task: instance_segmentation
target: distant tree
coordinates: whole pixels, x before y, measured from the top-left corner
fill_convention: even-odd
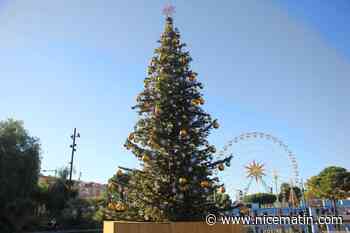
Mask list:
[[[46,206],[49,198],[48,193],[48,185],[44,184],[38,184],[37,189],[34,193],[33,198],[33,200],[36,204],[35,215],[37,216],[44,215],[46,212]]]
[[[66,182],[68,180],[69,172],[70,172],[68,167],[61,167],[63,168],[59,168],[57,172],[58,176],[58,179],[64,182]]]
[[[47,207],[50,213],[53,217],[59,218],[61,215],[62,210],[66,207],[66,204],[70,198],[71,199],[77,197],[78,193],[76,189],[69,190],[68,180],[69,170],[67,167],[63,167],[58,170],[58,177],[55,181],[55,182],[49,185],[48,190],[48,194]]]
[[[273,204],[276,200],[277,199],[275,195],[270,193],[256,193],[254,194],[247,195],[243,198],[243,202],[248,203],[258,203],[260,208],[262,205]]]
[[[61,216],[59,220],[61,227],[66,228],[79,228],[79,229],[92,227],[96,228],[100,227],[99,222],[94,220],[94,216],[95,212],[94,203],[91,203],[91,200],[79,198],[72,198],[67,201],[67,202],[64,209],[62,211]]]
[[[27,217],[34,214],[34,209],[33,196],[37,190],[37,185],[40,168],[40,146],[39,141],[37,138],[30,136],[23,126],[23,122],[10,119],[4,121],[0,121],[0,205],[0,232],[6,232],[5,227],[6,225],[9,230],[11,228],[11,224],[15,219],[16,223],[12,228],[11,231],[16,231],[25,224]]]
[[[317,176],[314,176],[309,179],[306,184],[307,192],[307,196],[311,196],[313,197],[332,200],[334,204],[335,210],[336,213],[336,200],[343,199],[350,197],[350,172],[344,168],[334,166],[330,166],[321,171]]]
[[[291,188],[290,184],[286,183],[282,183],[280,187],[280,193],[278,194],[278,198],[279,202],[285,201],[288,202],[290,195]],[[293,190],[295,194],[297,199],[300,200],[301,200],[302,196],[302,192],[300,188],[296,186],[293,186]]]
[[[104,198],[90,199],[79,198],[77,186],[73,184],[72,189],[70,189],[68,177],[69,177],[69,167],[63,167],[58,170],[58,176],[55,181],[48,186],[48,197],[46,205],[50,218],[55,218],[59,227],[63,229],[76,228],[82,229],[87,228],[99,228],[101,223],[103,219],[103,215],[101,210],[107,201]]]

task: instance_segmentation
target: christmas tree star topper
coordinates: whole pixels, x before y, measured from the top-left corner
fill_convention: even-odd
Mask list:
[[[167,17],[172,17],[175,12],[175,8],[174,6],[170,4],[166,4],[164,8],[163,9],[163,14]]]

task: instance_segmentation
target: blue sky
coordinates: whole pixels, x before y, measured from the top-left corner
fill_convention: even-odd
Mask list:
[[[271,133],[287,143],[298,159],[301,177],[305,178],[318,173],[324,166],[337,165],[350,168],[348,143],[350,86],[350,29],[349,2],[345,0],[321,1],[246,0],[236,1],[180,1],[172,1],[176,6],[175,22],[193,58],[192,66],[205,86],[206,110],[219,119],[222,127],[210,136],[211,141],[220,148],[229,140],[243,132],[256,131]],[[115,171],[118,165],[135,167],[139,162],[122,146],[137,119],[137,115],[131,108],[138,93],[142,90],[146,69],[163,28],[164,18],[160,13],[165,1],[110,1],[85,0],[35,1],[1,0],[0,5],[0,84],[0,119],[11,117],[22,120],[31,134],[40,138],[43,150],[42,169],[53,169],[67,164],[70,158],[70,134],[75,126],[81,132],[76,157],[76,171],[82,171],[82,180],[105,182]],[[244,177],[244,165],[254,159],[265,163],[268,168],[277,169],[285,181],[290,175],[290,165],[285,153],[266,142],[253,142],[239,145],[233,152],[235,156],[230,169],[225,171],[225,181],[231,189],[244,187],[247,181]]]

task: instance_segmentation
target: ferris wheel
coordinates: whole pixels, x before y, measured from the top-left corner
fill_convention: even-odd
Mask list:
[[[234,138],[228,142],[218,154],[220,156],[225,156],[228,152],[233,151],[238,147],[244,142],[251,141],[255,142],[262,141],[273,143],[279,151],[281,155],[280,157],[286,156],[284,158],[287,162],[290,171],[287,178],[292,183],[298,186],[300,185],[299,172],[298,165],[296,157],[292,151],[290,150],[288,145],[278,138],[270,134],[262,132],[245,132]],[[249,181],[247,185],[244,190],[246,194],[254,179],[256,183],[261,183],[265,188],[265,190],[272,188],[267,185],[266,184],[263,178],[266,174],[265,163],[256,162],[255,159],[252,161],[247,161],[245,168],[248,175],[246,176]],[[275,170],[272,170],[273,178],[277,176]],[[236,156],[239,159],[245,155],[239,154]]]

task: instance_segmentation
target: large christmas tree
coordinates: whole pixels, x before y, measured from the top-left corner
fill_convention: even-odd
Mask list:
[[[224,170],[225,166],[229,166],[231,157],[221,158],[214,161],[215,147],[208,142],[207,138],[212,128],[219,128],[219,123],[200,107],[205,103],[204,99],[200,91],[203,87],[197,78],[197,74],[191,70],[189,65],[191,58],[188,52],[184,50],[185,44],[181,43],[179,31],[173,25],[173,18],[167,14],[165,28],[161,36],[160,47],[156,49],[148,68],[148,75],[144,81],[144,91],[137,96],[137,105],[132,108],[138,110],[140,117],[133,131],[129,135],[125,145],[141,162],[141,169],[119,170],[111,185],[119,186],[118,202],[114,209],[123,213],[124,218],[155,221],[198,220],[209,213],[218,213],[228,207],[229,202],[222,202],[222,195],[225,191],[217,176],[217,171]],[[216,201],[215,195],[219,192],[220,201]],[[125,180],[126,174],[128,178],[126,185]],[[127,195],[121,195],[126,190]],[[126,189],[119,189],[127,185]],[[113,204],[109,205],[113,210]]]

